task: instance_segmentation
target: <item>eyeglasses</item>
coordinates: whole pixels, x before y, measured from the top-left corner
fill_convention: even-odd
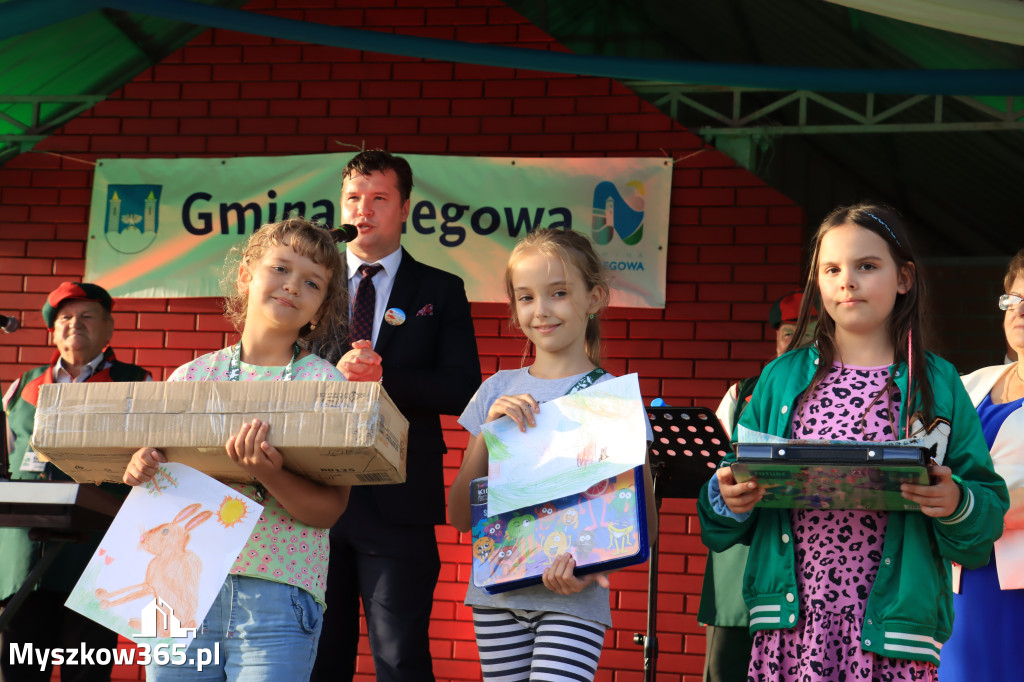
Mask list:
[[[999,308],[1004,311],[1009,310],[1016,310],[1017,308],[1024,300],[1021,296],[1014,294],[1004,294],[999,297],[998,302]]]

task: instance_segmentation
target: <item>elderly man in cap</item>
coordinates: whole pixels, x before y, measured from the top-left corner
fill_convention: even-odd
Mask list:
[[[43,320],[51,333],[56,350],[50,363],[30,370],[12,384],[4,397],[9,458],[7,475],[13,480],[71,480],[51,464],[40,461],[31,448],[30,442],[40,385],[52,383],[128,381],[151,381],[150,372],[138,366],[118,361],[109,345],[114,329],[111,297],[103,288],[89,283],[64,282],[49,295],[42,309]],[[58,648],[115,648],[118,635],[64,607],[64,602],[99,543],[102,533],[94,533],[88,543],[64,545],[58,559],[41,578],[39,587],[20,607],[1,636],[0,669],[4,682],[51,679],[51,665],[12,665],[11,648],[16,644],[21,652],[29,642],[35,649]],[[53,544],[30,541],[27,529],[2,528],[0,534],[0,605],[18,590],[44,551],[53,551]],[[61,680],[110,680],[111,664],[103,665],[61,665]],[[105,488],[123,498],[128,487],[103,484]]]
[[[753,641],[748,629],[748,611],[741,594],[743,574],[746,566],[748,548],[740,544],[723,552],[709,552],[697,620],[706,625],[706,650],[703,682],[745,682]],[[769,310],[768,321],[776,336],[776,357],[785,353],[795,333],[803,296],[802,292],[796,291],[776,300]],[[731,386],[716,412],[726,431],[731,435],[742,411],[748,403],[760,375],[756,375]],[[811,343],[817,324],[813,322],[808,325],[800,345]],[[812,307],[811,314],[816,317],[818,312]]]
[[[776,342],[776,357],[781,356],[787,349],[796,330],[796,325],[804,293],[797,291],[786,295],[774,302],[769,310],[768,323],[775,330]],[[755,375],[731,386],[724,397],[716,412],[727,433],[731,434],[742,410],[749,401],[759,375]],[[801,345],[811,342],[816,328],[816,321],[808,325]],[[812,308],[812,315],[817,316],[817,310]]]

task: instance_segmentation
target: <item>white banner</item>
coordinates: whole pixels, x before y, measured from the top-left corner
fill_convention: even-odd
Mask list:
[[[508,256],[516,241],[535,228],[573,229],[589,235],[613,277],[612,306],[664,307],[672,167],[670,158],[498,158],[404,155],[414,170],[414,189],[401,243],[419,260],[462,276],[471,301],[504,303],[503,275]],[[228,249],[259,226],[295,214],[333,226],[338,224],[341,174],[352,153],[299,156],[204,159],[110,159],[97,163],[86,254],[86,280],[102,285],[117,297],[199,297],[223,295],[218,286]]]

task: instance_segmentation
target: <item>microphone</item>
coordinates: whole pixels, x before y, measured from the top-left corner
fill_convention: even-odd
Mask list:
[[[19,329],[20,325],[18,319],[15,317],[0,315],[0,329],[5,333],[11,333]]]
[[[332,237],[336,244],[339,243],[347,243],[353,241],[358,235],[358,229],[356,226],[349,224],[344,224],[339,227],[331,231]]]

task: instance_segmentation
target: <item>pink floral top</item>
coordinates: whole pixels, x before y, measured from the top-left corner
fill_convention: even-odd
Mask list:
[[[269,494],[261,501],[265,508],[247,542],[229,572],[295,585],[309,592],[324,607],[329,554],[328,529],[313,528],[296,520]],[[218,381],[227,380],[231,348],[225,349],[204,355],[176,369],[167,381]],[[297,361],[294,370],[294,380],[345,380],[343,375],[330,363],[316,355],[309,355]],[[281,381],[285,368],[251,365],[241,362],[239,381]],[[257,500],[256,485],[229,483],[231,487],[252,499]]]

